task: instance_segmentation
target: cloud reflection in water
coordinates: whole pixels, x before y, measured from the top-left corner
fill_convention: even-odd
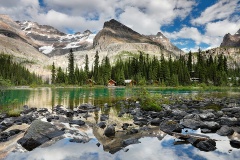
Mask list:
[[[69,142],[69,139],[64,139],[57,142],[51,146],[46,148],[38,148],[30,152],[20,153],[18,152],[12,153],[5,159],[10,160],[20,160],[18,159],[31,160],[35,159],[38,160],[76,160],[82,159],[85,160],[117,160],[134,159],[153,160],[157,159],[178,160],[182,159],[187,160],[193,159],[196,160],[207,160],[214,159],[223,160],[227,159],[229,160],[236,159],[240,159],[240,149],[231,148],[228,140],[217,141],[217,147],[218,149],[212,152],[204,152],[194,147],[189,144],[179,145],[173,145],[174,138],[168,135],[163,138],[160,142],[155,136],[154,138],[150,137],[142,138],[140,139],[141,143],[132,145],[125,147],[130,150],[128,152],[124,152],[124,150],[121,150],[113,155],[109,153],[104,151],[102,146],[96,147],[97,139],[93,138],[90,142],[84,144],[74,143]],[[229,149],[232,149],[232,152],[228,153]]]

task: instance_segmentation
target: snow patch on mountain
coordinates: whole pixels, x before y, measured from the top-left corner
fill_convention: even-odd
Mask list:
[[[92,34],[92,32],[88,30],[84,31],[83,33],[79,32],[78,32],[74,34],[67,34],[62,32],[51,26],[45,25],[41,25],[35,22],[28,21],[20,22],[16,22],[21,26],[21,30],[25,32],[25,35],[31,38],[34,42],[38,44],[39,48],[39,51],[45,54],[47,54],[51,56],[50,52],[56,51],[60,53],[61,54],[65,54],[65,51],[61,51],[63,50],[71,48],[76,48],[78,51],[78,47],[84,50],[87,50],[93,47],[93,40],[96,34]]]
[[[54,45],[50,46],[43,46],[39,48],[39,51],[45,54],[48,54],[52,52],[55,48],[52,46]]]

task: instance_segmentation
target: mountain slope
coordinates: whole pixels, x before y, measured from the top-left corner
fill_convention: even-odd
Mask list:
[[[166,44],[162,43],[162,41],[158,41],[154,38],[157,36],[148,36],[142,35],[136,32],[130,28],[113,19],[109,21],[104,23],[103,29],[95,36],[93,43],[93,47],[101,52],[109,52],[114,53],[112,52],[118,53],[122,51],[131,51],[135,52],[140,50],[149,53],[158,54],[162,53],[166,55],[172,54],[174,57],[180,55],[180,53],[184,53],[179,49],[175,48],[177,50],[168,50]]]
[[[48,57],[38,51],[37,47],[38,47],[32,40],[28,38],[17,23],[12,20],[9,16],[5,15],[0,15],[0,53],[4,53],[6,54],[13,55],[14,57],[14,61],[20,63],[25,66],[31,71],[46,77],[48,76],[50,72],[43,67],[48,64]]]
[[[84,50],[88,50],[92,48],[92,44],[95,34],[93,34],[88,30],[87,30],[82,33],[78,32],[74,34],[68,34],[61,32],[53,27],[48,25],[39,25],[38,23],[29,21],[25,21],[23,22],[17,21],[17,22],[21,27],[22,31],[26,34],[26,36],[33,40],[33,41],[39,45],[39,51],[45,54],[48,54],[48,56],[60,55],[68,53],[70,48],[74,48],[75,51]]]
[[[229,33],[224,36],[223,41],[220,46],[223,47],[240,47],[240,29],[233,35],[232,35]]]

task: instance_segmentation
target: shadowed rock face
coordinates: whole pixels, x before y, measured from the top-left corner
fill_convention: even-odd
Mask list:
[[[220,46],[223,47],[240,47],[240,29],[233,35],[232,35],[229,33],[224,36],[223,41]]]
[[[57,137],[65,133],[63,132],[65,131],[58,130],[55,126],[50,123],[41,121],[42,120],[34,120],[31,125],[25,134],[24,137],[17,141],[20,144],[26,149],[30,151],[48,141],[55,137]]]

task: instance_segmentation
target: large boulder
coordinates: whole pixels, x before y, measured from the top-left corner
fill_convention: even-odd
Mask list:
[[[204,128],[207,129],[212,130],[210,131],[214,132],[220,128],[221,126],[220,127],[219,123],[212,121],[208,122],[204,122]]]
[[[214,140],[210,139],[202,141],[200,141],[200,142],[196,144],[196,147],[203,151],[214,151],[216,148],[216,142]]]
[[[221,125],[234,126],[240,126],[240,120],[238,118],[232,117],[221,117],[220,119],[220,123]]]
[[[64,134],[64,131],[57,129],[56,126],[55,126],[48,122],[44,122],[40,120],[34,120],[26,132],[23,138],[22,138],[17,142],[20,144],[26,149],[29,151],[33,150],[34,149],[39,146],[55,137],[62,136],[60,135]]]
[[[174,118],[174,119],[179,120],[186,116],[188,114],[186,112],[178,109],[174,109],[173,111],[172,109],[172,114]]]
[[[150,122],[152,126],[159,126],[162,120],[159,118],[155,118],[150,121]]]
[[[115,127],[112,125],[110,125],[105,129],[104,134],[106,137],[111,137],[115,136]]]
[[[173,131],[174,132],[181,133],[182,129],[182,126],[178,123],[176,121],[170,120],[167,120],[163,121],[160,125],[160,130],[161,130],[166,133],[171,135]]]
[[[202,120],[187,119],[182,119],[180,124],[187,128],[194,129],[195,130],[199,128],[203,128],[205,126],[204,122],[200,121]]]
[[[229,136],[233,134],[234,132],[235,131],[231,128],[227,126],[222,126],[216,133],[222,136]]]
[[[183,119],[189,119],[197,121],[200,121],[201,119],[199,115],[197,114],[190,114],[186,115]]]
[[[206,112],[208,113],[203,113],[199,114],[199,116],[201,119],[202,120],[211,120],[215,118],[215,115],[211,112]]]
[[[172,135],[176,137],[176,138],[184,140],[192,144],[193,146],[198,148],[203,151],[212,151],[216,149],[216,143],[213,139],[209,139],[211,138],[205,135],[195,134],[187,134],[175,133]]]
[[[240,141],[236,140],[230,140],[230,145],[235,148],[238,148],[239,150],[240,146]]]

